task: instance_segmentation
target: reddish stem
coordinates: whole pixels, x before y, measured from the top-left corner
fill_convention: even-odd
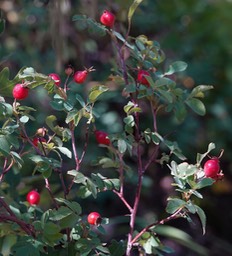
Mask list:
[[[139,120],[139,113],[136,113],[135,115],[136,129],[136,133],[135,138],[137,142],[137,164],[138,170],[137,168],[138,174],[138,181],[137,185],[135,198],[131,214],[130,219],[130,231],[128,235],[128,240],[127,245],[126,256],[130,256],[132,247],[133,246],[132,239],[133,234],[135,225],[135,221],[138,209],[141,193],[143,176],[144,172],[141,155],[140,145],[139,140],[140,142]]]
[[[171,220],[176,219],[184,216],[181,213],[181,212],[183,208],[181,208],[174,213],[166,218],[151,224],[146,227],[139,232],[133,239],[132,241],[131,239],[131,245],[133,246],[134,243],[146,232],[153,227],[160,225],[162,225]]]

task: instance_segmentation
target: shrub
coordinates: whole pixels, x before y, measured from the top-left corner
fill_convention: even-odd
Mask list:
[[[175,117],[178,122],[183,122],[189,109],[202,117],[206,111],[202,99],[207,91],[213,88],[208,85],[200,85],[188,90],[179,85],[174,75],[185,70],[188,65],[182,61],[176,61],[168,65],[164,65],[165,55],[157,41],[153,41],[144,35],[140,35],[135,38],[130,37],[131,21],[135,11],[141,1],[134,1],[128,12],[128,29],[124,36],[114,28],[115,20],[108,27],[84,15],[74,15],[73,20],[86,32],[100,37],[107,36],[111,39],[116,51],[115,64],[105,82],[97,82],[90,89],[85,87],[90,72],[100,72],[92,67],[81,70],[66,69],[66,78],[63,84],[58,74],[54,76],[38,73],[31,67],[23,67],[13,79],[9,80],[9,68],[5,68],[0,72],[1,90],[1,99],[0,103],[1,113],[0,153],[2,170],[0,177],[0,189],[1,193],[0,204],[2,210],[0,214],[0,233],[4,247],[8,249],[9,254],[22,255],[104,255],[130,255],[134,253],[160,255],[174,251],[160,241],[159,228],[171,220],[183,218],[190,222],[194,213],[200,218],[203,234],[206,228],[206,215],[195,199],[204,199],[200,190],[215,183],[224,176],[219,165],[213,178],[205,175],[203,163],[215,147],[214,143],[210,143],[205,153],[197,153],[195,163],[189,163],[176,142],[170,139],[169,134],[164,134],[159,129],[159,113],[166,113]],[[165,216],[151,222],[137,225],[138,211],[141,201],[141,194],[148,169],[155,164],[169,167],[173,181],[172,185],[176,191],[175,196],[168,197]],[[102,209],[89,213],[83,212],[81,201],[91,196],[96,199],[99,193],[107,193],[109,190],[125,207],[127,211],[127,229],[121,239],[107,239],[107,230],[111,223]],[[117,133],[106,132],[96,123],[102,112],[98,103],[109,100],[112,93],[123,103],[120,124],[121,130]],[[27,104],[27,97],[36,98],[36,90],[37,86],[44,87],[50,98],[51,111],[44,121],[43,127],[37,127],[37,131],[31,131],[32,123],[37,125],[39,121],[34,118],[34,112],[43,112],[43,105],[36,110]],[[98,145],[104,155],[95,159],[91,173],[84,171],[88,161],[85,154],[92,150],[91,143]],[[26,97],[16,97],[11,90],[19,83],[26,92]],[[33,201],[27,199],[27,193],[32,190],[39,200]],[[83,145],[78,144],[77,133],[85,132]],[[51,182],[55,178],[59,178],[59,188],[55,187]],[[36,180],[40,181],[40,191],[33,185]],[[143,122],[149,112],[151,122]],[[29,180],[25,178],[24,172],[30,173]],[[28,166],[33,166],[33,170],[27,170]],[[5,238],[10,235],[11,242]],[[89,152],[93,158],[95,153]],[[128,197],[127,189],[131,191]],[[46,207],[42,204],[46,201]],[[14,100],[9,99],[14,96]]]

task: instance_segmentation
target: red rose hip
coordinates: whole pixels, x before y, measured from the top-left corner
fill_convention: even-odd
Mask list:
[[[101,215],[97,212],[92,212],[88,215],[87,220],[90,225],[99,225],[101,221]]]
[[[115,15],[109,11],[108,10],[104,10],[104,11],[101,16],[100,19],[101,23],[106,26],[112,28],[114,26],[115,20]]]
[[[29,89],[23,84],[16,84],[13,89],[12,93],[13,97],[17,100],[22,100],[28,97],[29,91]]]
[[[109,145],[110,143],[110,139],[108,137],[108,133],[105,133],[107,132],[97,130],[96,132],[95,130],[95,134],[96,142],[97,140],[98,144]]]
[[[28,193],[26,198],[29,204],[32,205],[38,205],[40,201],[40,195],[37,191],[33,190]]]
[[[32,141],[34,145],[34,146],[38,147],[39,143],[46,142],[46,139],[44,138],[40,138],[36,137],[32,139],[34,140]]]
[[[204,172],[206,177],[216,179],[218,176],[220,170],[219,159],[215,157],[216,158],[213,158],[205,162],[204,167]]]
[[[148,81],[145,76],[150,76],[149,72],[144,70],[139,70],[137,76],[137,81],[141,84],[146,85],[144,86],[148,86],[150,85]]]
[[[74,74],[73,78],[76,83],[80,84],[84,82],[85,82],[86,78],[87,78],[88,72],[87,70],[82,70],[84,71],[76,71]]]
[[[60,86],[61,80],[59,75],[55,73],[50,73],[48,76],[52,78],[54,81],[56,86]]]

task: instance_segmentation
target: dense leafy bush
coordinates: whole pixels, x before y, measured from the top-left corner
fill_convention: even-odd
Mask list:
[[[199,85],[189,89],[181,85],[181,72],[185,71],[187,64],[182,61],[165,62],[165,55],[158,42],[144,35],[130,36],[132,18],[141,1],[134,1],[127,12],[128,26],[126,31],[120,31],[120,22],[116,20],[115,26],[106,27],[87,15],[75,14],[72,19],[80,34],[99,40],[105,37],[112,47],[108,74],[101,75],[101,67],[84,68],[88,63],[83,62],[80,68],[70,66],[60,72],[61,82],[50,75],[51,69],[41,73],[37,72],[35,67],[21,67],[14,79],[10,79],[9,68],[3,68],[0,74],[1,88],[1,121],[2,125],[0,141],[1,163],[1,210],[0,219],[3,254],[15,252],[16,255],[54,255],[110,255],[155,254],[170,253],[174,251],[161,241],[160,235],[165,234],[165,224],[175,219],[183,218],[191,222],[195,215],[198,215],[204,234],[206,226],[206,217],[204,211],[199,205],[202,198],[201,189],[212,185],[223,176],[219,167],[216,176],[205,175],[203,163],[211,154],[215,147],[214,142],[205,147],[205,153],[197,153],[194,163],[188,161],[178,145],[172,133],[173,119],[177,123],[183,123],[190,111],[202,116],[206,113],[205,106],[202,100],[208,90],[214,88],[209,85]],[[142,212],[142,200],[155,185],[150,177],[155,169],[160,171],[170,169],[172,178],[169,182],[169,187],[176,188],[169,195],[164,216],[164,206],[160,215],[146,218],[146,211]],[[114,210],[113,214],[105,210],[97,198],[106,196],[106,200],[120,200],[115,203],[124,209]],[[12,101],[12,90],[19,82],[29,95],[18,96]],[[26,194],[37,189],[40,195],[34,202]],[[100,212],[96,220],[87,220],[88,213],[95,211]],[[122,224],[122,229],[110,221],[116,219]],[[204,249],[192,248],[200,251],[204,255]]]

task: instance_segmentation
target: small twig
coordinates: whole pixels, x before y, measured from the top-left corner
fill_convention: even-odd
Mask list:
[[[181,208],[174,213],[166,218],[151,224],[146,227],[139,232],[131,241],[131,246],[146,232],[153,227],[160,225],[162,225],[171,220],[176,219],[184,216],[181,213],[181,211],[184,209],[182,208]]]
[[[126,200],[123,195],[124,194],[122,194],[119,192],[115,190],[112,191],[121,199],[121,200],[128,209],[130,213],[131,213],[133,209]]]
[[[22,229],[23,230],[29,235],[35,238],[36,237],[34,227],[32,225],[28,224],[23,221],[19,219],[15,216],[4,215],[0,215],[0,222],[9,222],[7,221],[13,222],[18,224]]]
[[[17,218],[17,217],[7,204],[3,199],[4,198],[0,197],[0,203],[5,209],[9,214],[10,215],[1,214],[0,217],[0,222],[7,222],[9,221],[17,223],[27,234],[33,236],[31,237],[35,237],[35,231],[33,226],[29,224],[28,224],[21,220]]]
[[[47,189],[54,203],[56,210],[57,208],[58,210],[59,206],[57,203],[51,190],[50,184],[48,179],[46,178],[45,177],[45,182],[46,186],[45,186]]]
[[[159,148],[159,147],[160,146],[156,145],[154,150],[149,158],[148,162],[147,163],[144,168],[144,171],[146,171],[154,160],[155,159],[156,159]]]
[[[75,125],[71,122],[69,126],[70,127],[71,135],[72,148],[73,152],[76,165],[75,169],[77,170],[75,171],[79,171],[79,158],[77,152],[75,140],[75,136],[74,131],[75,131],[74,126]]]
[[[116,37],[111,31],[108,31],[108,32],[112,39],[115,45],[118,52],[121,66],[124,80],[126,85],[130,84],[129,83],[128,80],[128,76],[126,66],[126,64],[121,50],[124,45],[124,43],[122,47],[121,48]]]
[[[1,183],[6,173],[10,170],[14,163],[14,161],[15,160],[11,159],[11,162],[7,168],[7,164],[8,160],[9,159],[5,158],[4,163],[2,174],[0,176],[0,181]]]
[[[89,137],[89,126],[87,126],[85,132],[85,141],[83,149],[82,154],[79,160],[79,166],[83,160],[87,150]]]
[[[132,247],[133,244],[131,243],[135,225],[135,221],[138,209],[141,193],[144,170],[141,155],[141,151],[139,142],[140,140],[139,121],[139,113],[135,113],[135,121],[136,125],[135,138],[138,144],[137,147],[137,164],[138,170],[137,168],[138,176],[138,180],[137,185],[135,198],[131,214],[130,219],[130,230],[128,234],[127,248],[126,252],[126,256],[130,256]]]

